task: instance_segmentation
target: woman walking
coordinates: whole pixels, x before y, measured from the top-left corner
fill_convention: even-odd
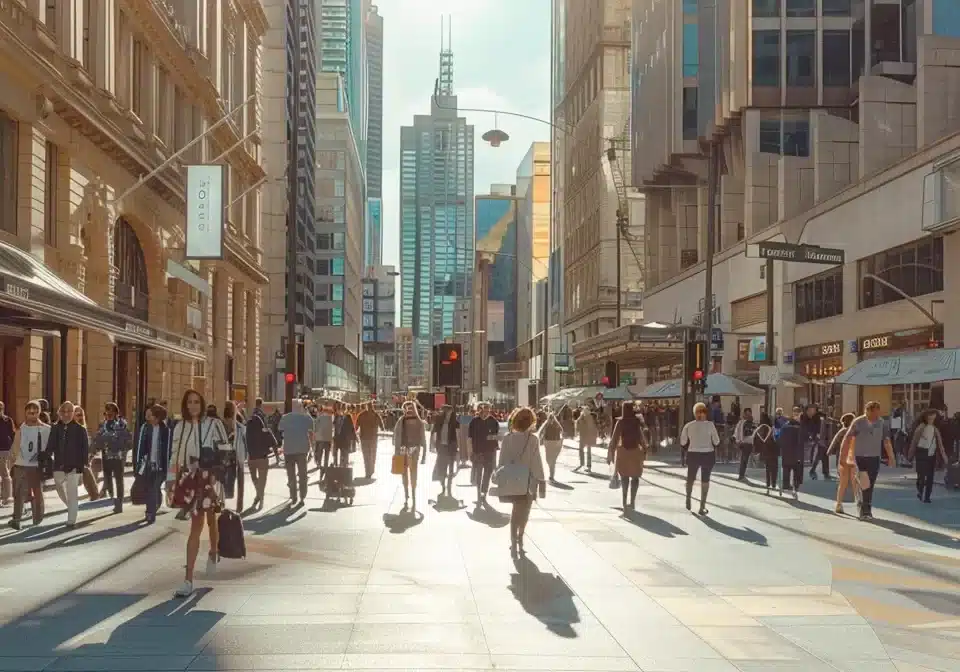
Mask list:
[[[497,483],[498,489],[516,488],[517,492],[511,492],[500,496],[500,501],[512,503],[510,522],[511,546],[511,554],[515,556],[524,553],[523,538],[534,500],[539,496],[545,496],[545,476],[538,437],[533,433],[536,425],[536,415],[530,408],[520,408],[514,412],[508,423],[509,434],[502,441],[497,472],[501,473]],[[509,487],[504,481],[509,470],[511,483]]]
[[[774,430],[770,424],[762,422],[754,431],[752,440],[753,446],[753,452],[759,454],[765,465],[765,472],[766,494],[770,495],[770,490],[777,487],[779,472],[779,447],[774,436]]]
[[[595,408],[594,408],[591,401],[587,406],[582,407],[575,423],[576,429],[579,435],[579,459],[580,463],[578,469],[585,469],[589,474],[592,470],[592,447],[597,444],[599,435]]]
[[[712,470],[716,462],[716,450],[721,441],[714,423],[708,420],[707,406],[701,402],[696,404],[693,409],[695,420],[689,422],[681,429],[680,444],[686,447],[687,461],[686,494],[685,507],[691,511],[693,485],[699,470],[701,485],[701,492],[699,514],[706,516],[709,512],[706,505]]]
[[[560,422],[554,413],[550,411],[539,430],[538,437],[543,445],[549,474],[548,478],[551,483],[555,483],[555,473],[557,461],[563,445],[563,428]]]
[[[615,424],[611,438],[607,460],[608,464],[615,462],[616,472],[619,476],[622,495],[622,510],[625,516],[628,510],[634,510],[640,479],[642,475],[648,444],[645,425],[642,415],[638,415],[633,403],[625,403],[622,410],[622,416]]]
[[[844,441],[847,432],[855,417],[851,412],[840,417],[841,427],[834,436],[828,450],[828,455],[834,452],[838,452],[838,461],[837,465],[838,477],[835,512],[839,514],[844,514],[843,504],[848,483],[855,488],[853,481],[856,476],[855,464],[852,453],[852,447],[848,446],[846,450],[843,449]]]
[[[459,430],[459,421],[452,406],[444,404],[434,421],[432,431],[432,441],[437,453],[437,457],[433,471],[432,480],[441,484],[441,491],[438,496],[438,501],[445,496],[453,497],[452,490],[452,484],[458,468],[457,457],[458,446],[457,441]]]
[[[169,459],[171,443],[171,433],[166,422],[166,409],[158,405],[154,405],[146,411],[145,422],[141,429],[134,456],[134,466],[137,477],[143,478],[146,484],[146,502],[145,519],[148,524],[154,524],[161,500],[161,491],[169,466]]]
[[[403,406],[403,415],[395,424],[393,433],[395,454],[403,457],[402,477],[405,497],[404,510],[410,509],[411,489],[412,491],[412,511],[416,512],[416,495],[418,468],[418,458],[422,452],[426,451],[427,442],[424,422],[419,415],[416,405],[412,402],[406,402]]]
[[[917,474],[917,498],[930,504],[938,453],[945,465],[949,463],[940,431],[935,425],[939,412],[935,409],[927,409],[923,413],[912,435],[907,456],[909,461],[914,461]]]
[[[223,485],[223,470],[220,464],[220,447],[229,443],[221,420],[205,415],[206,405],[201,393],[189,389],[183,396],[181,405],[182,421],[174,427],[168,480],[175,480],[171,504],[187,513],[190,520],[190,529],[186,547],[186,567],[184,583],[175,591],[175,597],[187,597],[193,593],[194,570],[200,546],[200,538],[206,525],[209,537],[207,571],[212,574],[219,560],[218,545],[218,515],[222,509],[224,500]]]

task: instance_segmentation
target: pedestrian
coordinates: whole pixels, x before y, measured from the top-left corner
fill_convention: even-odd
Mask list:
[[[872,507],[874,488],[879,471],[882,452],[886,452],[888,466],[895,465],[892,445],[882,417],[879,402],[871,401],[865,405],[864,414],[856,418],[852,423],[844,438],[841,450],[853,448],[857,469],[867,473],[870,487],[863,489],[859,515],[860,520],[873,520]]]
[[[394,426],[393,437],[395,455],[403,457],[403,465],[401,473],[404,491],[404,511],[410,510],[411,493],[412,491],[412,511],[416,513],[416,496],[418,469],[418,457],[427,449],[427,440],[424,422],[421,418],[416,405],[412,402],[406,402],[403,406],[403,414]]]
[[[854,466],[854,456],[851,452],[853,448],[852,444],[848,445],[846,451],[842,449],[846,434],[855,417],[852,413],[846,413],[840,419],[841,427],[834,436],[828,450],[828,455],[834,452],[838,454],[837,468],[838,472],[838,484],[837,488],[835,512],[839,514],[844,514],[843,503],[848,483],[855,488],[854,480],[857,476]]]
[[[820,464],[825,481],[830,479],[829,462],[827,456],[827,447],[823,436],[824,424],[824,416],[814,404],[807,406],[800,419],[801,439],[805,454],[810,456],[810,466],[809,475],[812,480],[817,480],[816,467]]]
[[[333,407],[327,404],[323,404],[318,410],[317,414],[314,418],[314,428],[315,436],[314,455],[316,467],[322,470],[326,469],[330,461],[332,452],[334,431],[334,412]]]
[[[792,416],[780,429],[778,444],[781,457],[782,469],[782,482],[785,489],[790,489],[794,499],[798,499],[799,492],[803,482],[803,468],[805,448],[801,431],[801,410],[798,406],[792,409]]]
[[[469,429],[469,434],[472,447],[472,458],[475,469],[475,485],[477,490],[476,509],[485,505],[491,477],[496,463],[496,456],[499,445],[499,438],[500,426],[498,420],[491,415],[491,406],[485,402],[480,402],[478,409],[478,415],[471,422]]]
[[[265,489],[268,473],[270,451],[276,447],[276,438],[266,423],[267,419],[261,408],[263,401],[258,399],[260,405],[255,408],[246,426],[246,439],[249,471],[255,491],[255,497],[251,508],[257,510],[262,509],[264,503]]]
[[[307,494],[308,477],[307,470],[307,461],[310,449],[315,440],[313,419],[306,413],[294,410],[282,416],[278,425],[278,430],[283,438],[283,450],[289,496],[292,506],[304,505]]]
[[[753,452],[759,454],[765,465],[765,474],[766,494],[769,495],[771,488],[777,487],[779,472],[779,461],[780,455],[778,445],[774,435],[773,427],[768,423],[761,423],[753,433]],[[768,415],[766,420],[770,420]]]
[[[221,458],[225,479],[224,483],[225,491],[225,497],[229,499],[236,495],[236,511],[243,511],[245,481],[244,476],[244,467],[247,457],[247,436],[246,427],[236,404],[230,400],[224,403],[223,414],[223,423],[227,436],[229,449],[221,451]]]
[[[750,457],[753,451],[753,437],[756,430],[756,423],[753,418],[752,409],[749,407],[743,410],[741,419],[737,423],[734,430],[734,439],[739,449],[740,461],[738,476],[738,481],[742,482],[747,480],[746,474]]]
[[[333,456],[335,465],[341,467],[349,467],[349,454],[354,452],[358,438],[356,430],[355,414],[352,409],[340,403],[337,416],[334,417]]]
[[[680,435],[680,446],[686,446],[687,454],[686,496],[685,503],[687,510],[691,510],[693,486],[699,471],[701,486],[699,514],[706,516],[709,512],[706,505],[711,473],[716,463],[717,449],[720,444],[720,437],[715,423],[708,419],[707,405],[701,402],[694,405],[694,420],[687,423],[682,429]]]
[[[939,414],[936,409],[926,409],[920,417],[911,437],[907,456],[908,460],[914,462],[917,475],[917,498],[930,504],[938,453],[943,460],[945,464],[949,464],[942,436],[935,423]]]
[[[10,457],[16,432],[16,425],[12,418],[5,413],[5,404],[0,401],[0,505],[5,507],[9,505],[12,497],[13,485],[9,467]]]
[[[383,422],[380,416],[374,409],[372,403],[367,403],[358,417],[357,426],[361,448],[361,453],[364,467],[365,479],[373,479],[375,473],[378,441],[380,431],[384,430]]]
[[[433,476],[432,480],[441,484],[441,490],[438,496],[438,501],[446,495],[452,498],[452,484],[458,468],[457,457],[458,448],[457,441],[457,436],[459,432],[459,422],[452,406],[447,404],[442,406],[434,421],[431,432],[433,445],[436,449],[437,457],[433,471]]]
[[[580,414],[577,418],[575,425],[579,438],[579,459],[580,463],[577,470],[585,469],[589,474],[592,470],[592,449],[597,443],[599,435],[599,431],[597,421],[597,416],[592,400],[588,405],[582,408]]]
[[[146,410],[145,422],[142,426],[135,450],[134,465],[137,478],[143,479],[146,493],[145,504],[145,519],[148,524],[154,524],[161,501],[161,491],[168,471],[171,447],[171,432],[166,421],[166,409],[156,404]]]
[[[557,461],[562,449],[563,441],[563,429],[561,423],[553,412],[549,412],[539,429],[538,437],[544,448],[545,455],[548,471],[548,478],[551,483],[556,483],[555,473]]]
[[[619,476],[622,496],[622,511],[625,516],[629,510],[634,510],[640,480],[642,476],[648,443],[643,416],[638,414],[633,403],[624,403],[621,415],[614,427],[608,452],[607,462],[615,464],[616,472]]]
[[[114,513],[122,512],[124,493],[124,476],[127,455],[133,446],[133,437],[126,422],[121,416],[119,406],[113,402],[107,402],[104,407],[104,420],[99,427],[94,440],[95,449],[102,453],[102,461],[104,481],[101,497],[109,495],[114,499]]]
[[[29,502],[31,506],[32,518],[35,526],[41,523],[45,512],[42,477],[39,457],[47,445],[51,428],[48,424],[40,422],[39,418],[41,411],[38,401],[28,401],[24,407],[24,421],[15,434],[8,461],[12,466],[13,494],[13,511],[8,526],[19,531],[24,503]]]
[[[59,422],[52,427],[46,449],[51,454],[54,471],[54,481],[58,495],[67,508],[67,527],[74,527],[77,522],[79,502],[78,491],[83,470],[87,465],[90,450],[88,436],[86,429],[74,421],[74,405],[69,401],[63,403],[58,410]]]
[[[501,501],[511,503],[512,507],[510,518],[511,553],[514,557],[524,554],[523,540],[533,503],[537,497],[545,496],[545,476],[539,441],[534,432],[536,425],[536,414],[529,408],[524,407],[516,410],[508,421],[508,435],[504,438],[499,457],[497,487],[500,492],[507,491],[499,496]]]

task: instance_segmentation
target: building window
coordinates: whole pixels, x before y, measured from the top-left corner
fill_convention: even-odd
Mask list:
[[[62,0],[45,0],[44,13],[44,24],[50,34],[57,35],[59,26],[59,11],[58,6]]]
[[[943,237],[927,238],[879,253],[858,262],[860,281],[860,308],[867,308],[901,300],[904,294],[911,297],[916,297],[938,292],[943,290]],[[870,275],[878,277],[901,290],[902,294],[874,280]]]
[[[785,120],[781,123],[780,119],[765,119],[760,121],[759,130],[759,136],[760,152],[767,153],[803,157],[809,156],[810,149],[809,132],[809,120]]]
[[[753,0],[753,11],[752,13],[754,18],[767,17],[780,17],[780,0]]]
[[[685,23],[683,27],[683,76],[688,77],[697,76],[698,72],[699,58],[698,29],[698,24],[694,23]]]
[[[696,15],[698,8],[698,4],[697,0],[683,0],[683,13],[690,15]]]
[[[786,17],[815,17],[817,0],[786,0]]]
[[[698,90],[696,87],[683,87],[683,140],[695,140],[698,136],[698,116],[697,112]]]
[[[823,16],[851,16],[851,0],[822,0],[822,12]]]
[[[145,52],[143,44],[140,40],[135,38],[132,42],[132,53],[130,79],[130,92],[131,110],[142,120],[142,95],[141,91],[145,64]]]
[[[330,260],[326,259],[318,259],[316,263],[316,274],[318,275],[325,276],[330,275],[329,270]]]
[[[851,35],[849,30],[826,30],[823,34],[823,86],[832,86],[849,87],[852,81],[851,72]]]
[[[345,185],[344,180],[340,179],[336,179],[334,182],[334,196],[341,198],[345,196]]]
[[[332,326],[343,326],[343,310],[342,306],[334,306],[331,310],[330,321]]]
[[[344,261],[343,257],[336,257],[331,260],[331,275],[336,276],[344,276]]]
[[[344,288],[342,284],[336,284],[332,286],[332,301],[343,301],[344,293]]]
[[[816,85],[816,31],[792,30],[787,32],[786,39],[786,83],[788,87],[811,87]]]
[[[339,250],[343,250],[345,245],[345,233],[332,233],[332,249]]]
[[[54,143],[47,141],[45,151],[45,173],[44,196],[44,241],[46,245],[56,246],[57,221],[57,187],[59,180],[59,156],[57,147]]]
[[[169,144],[170,140],[167,90],[169,80],[169,76],[166,70],[162,67],[158,67],[156,71],[156,76],[155,109],[154,116],[156,127],[155,135],[164,143]]]
[[[324,233],[320,233],[316,235],[316,248],[319,250],[327,250],[331,249],[331,240],[332,234]]]
[[[936,35],[954,37],[960,37],[960,5],[954,0],[935,0],[933,7],[932,18],[933,31]]]
[[[795,323],[800,324],[843,314],[843,271],[841,266],[794,284],[795,306]]]
[[[753,86],[776,87],[780,85],[780,30],[755,30],[753,34]]]
[[[82,24],[82,50],[81,59],[83,67],[88,71],[92,71],[93,65],[93,33],[95,29],[95,10],[93,0],[82,0],[80,9],[80,13]]]
[[[0,182],[0,230],[15,234],[17,233],[17,185],[18,163],[18,126],[16,122],[0,109],[0,175],[4,176]]]

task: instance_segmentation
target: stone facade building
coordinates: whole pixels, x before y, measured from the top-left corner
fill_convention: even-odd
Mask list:
[[[26,400],[46,397],[54,406],[65,399],[82,403],[92,424],[100,418],[104,402],[115,400],[128,418],[138,418],[148,399],[167,400],[176,414],[184,390],[194,387],[219,407],[228,399],[251,399],[258,394],[260,293],[267,279],[261,268],[259,186],[264,175],[259,150],[260,41],[268,26],[259,1],[157,2],[16,0],[0,3],[0,346],[0,397],[18,420]],[[185,261],[186,164],[223,163],[227,165],[223,199],[226,211],[222,261]],[[231,110],[231,120],[216,125]]]

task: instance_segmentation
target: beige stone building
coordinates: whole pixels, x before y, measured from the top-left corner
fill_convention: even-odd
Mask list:
[[[116,399],[126,417],[136,417],[148,399],[167,400],[175,411],[186,388],[196,388],[218,406],[228,399],[250,399],[258,394],[259,296],[266,279],[260,267],[260,212],[257,186],[264,174],[259,157],[259,42],[267,27],[259,0],[214,0],[206,2],[162,2],[9,0],[0,4],[0,354],[0,397],[15,417],[30,398],[79,401],[95,423],[105,402]],[[222,261],[185,261],[186,163],[224,162],[226,218]],[[236,113],[196,143],[192,142],[230,111]]]

